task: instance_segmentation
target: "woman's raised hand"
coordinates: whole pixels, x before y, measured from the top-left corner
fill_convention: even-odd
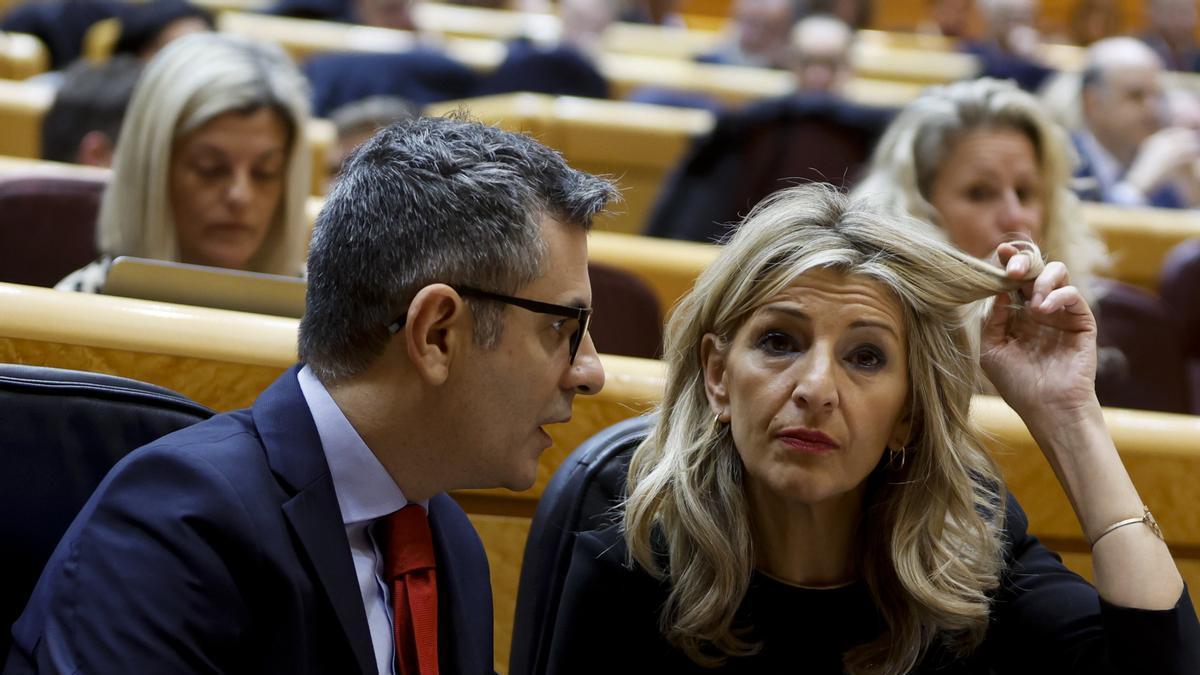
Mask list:
[[[1014,305],[1008,294],[998,295],[983,327],[981,343],[981,363],[987,376],[1007,403],[1029,424],[1042,417],[1070,414],[1098,404],[1095,397],[1096,347],[1096,321],[1088,304],[1076,287],[1070,285],[1068,269],[1061,262],[1049,262],[1036,278],[1022,286],[1018,293],[1019,303]],[[999,261],[1011,278],[1022,278],[1029,273],[1032,255],[1017,242],[1001,244],[997,250]]]

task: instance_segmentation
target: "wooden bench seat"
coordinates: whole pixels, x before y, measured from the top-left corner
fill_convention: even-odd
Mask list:
[[[739,105],[767,97],[783,95],[793,90],[793,79],[789,73],[764,69],[696,63],[681,59],[609,52],[601,55],[598,68],[612,86],[614,97],[624,97],[634,90],[646,87],[665,87],[701,93],[731,105]],[[219,30],[243,34],[279,44],[295,58],[301,60],[317,54],[333,52],[383,52],[408,50],[419,44],[420,38],[411,32],[380,28],[227,11],[218,17]],[[852,80],[847,89],[847,97],[868,104],[901,106],[916,97],[923,87],[919,77],[898,81],[862,76]],[[447,37],[436,42],[450,57],[480,72],[491,72],[502,62],[506,54],[506,46],[502,40],[462,37]],[[893,60],[885,59],[880,67],[906,63],[903,56]]]

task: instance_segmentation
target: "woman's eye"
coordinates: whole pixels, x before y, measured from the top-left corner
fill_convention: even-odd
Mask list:
[[[760,349],[770,354],[782,354],[797,351],[798,346],[795,340],[788,334],[778,331],[767,331],[758,341],[756,346]]]
[[[253,175],[256,180],[265,182],[280,178],[282,174],[282,169],[274,168],[276,169],[256,169],[253,171]]]
[[[212,164],[193,164],[192,169],[197,175],[203,178],[210,179],[219,177],[225,173],[225,170],[223,166]]]
[[[973,201],[981,201],[990,197],[991,191],[987,186],[972,186],[967,189],[966,194],[968,198]]]
[[[562,333],[566,324],[569,319],[562,318],[553,322],[551,325],[552,328],[555,332]]]
[[[856,367],[868,370],[877,370],[886,365],[886,358],[880,349],[872,346],[865,346],[857,349],[852,352],[848,360]]]

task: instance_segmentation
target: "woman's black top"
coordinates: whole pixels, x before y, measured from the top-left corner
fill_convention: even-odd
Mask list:
[[[669,588],[639,568],[628,568],[625,543],[617,526],[578,535],[556,620],[548,672],[554,675],[581,675],[593,673],[799,673],[807,675],[840,675],[844,653],[854,646],[873,640],[884,625],[864,584],[825,590],[807,589],[789,585],[756,572],[738,614],[738,624],[751,626],[752,636],[764,645],[757,655],[729,660],[717,670],[700,668],[668,643],[659,630],[659,616]],[[993,597],[990,625],[984,643],[967,659],[954,659],[935,643],[913,673],[924,675],[1006,674],[1101,675],[1200,675],[1200,626],[1186,589],[1172,610],[1152,611],[1118,607],[1103,601],[1091,585],[1063,565],[1060,558],[1027,533],[1028,519],[1010,495],[1006,526],[1008,566]]]

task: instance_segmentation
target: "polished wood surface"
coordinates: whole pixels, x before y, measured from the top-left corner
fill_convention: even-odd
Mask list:
[[[39,38],[32,35],[10,32],[0,32],[0,78],[22,80],[48,71],[50,64],[49,51]]]
[[[1147,207],[1124,207],[1092,203],[1083,203],[1084,220],[1101,235],[1109,249],[1112,260],[1112,277],[1150,289],[1157,289],[1163,261],[1169,250],[1186,239],[1200,237],[1200,211],[1151,208]]]
[[[423,43],[439,46],[452,58],[479,72],[490,72],[501,63],[506,53],[505,43],[499,40],[473,37],[431,38],[404,31],[243,13],[226,12],[217,19],[221,30],[249,35],[280,44],[298,61],[319,53],[352,51],[365,52],[386,52],[407,50]],[[794,87],[792,76],[786,72],[752,68],[695,63],[685,59],[630,53],[607,52],[600,55],[597,66],[613,88],[613,96],[621,98],[638,89],[648,87],[666,87],[704,94],[731,105],[739,105],[763,98],[788,94]],[[923,84],[966,72],[963,68],[973,62],[950,54],[951,65],[945,66],[947,54],[932,54],[927,56],[900,53],[881,56],[874,70],[868,68],[848,85],[847,97],[874,105],[902,105],[918,96]],[[933,64],[927,72],[923,65],[927,57]],[[874,59],[877,53],[868,49],[867,54]]]
[[[574,168],[615,178],[622,190],[622,202],[596,222],[597,229],[639,233],[648,218],[668,174],[683,157],[693,140],[709,133],[715,120],[708,111],[614,101],[533,94],[508,94],[434,104],[425,113],[436,115],[460,109],[467,111],[475,118],[509,130],[527,133],[563,153]]]

